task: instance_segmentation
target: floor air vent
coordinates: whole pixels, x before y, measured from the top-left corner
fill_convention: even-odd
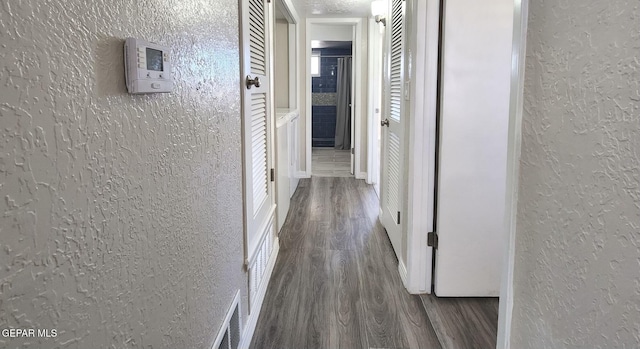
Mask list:
[[[238,291],[235,296],[231,306],[228,311],[222,326],[214,344],[213,349],[238,349],[240,344],[241,334],[239,301],[240,291]]]

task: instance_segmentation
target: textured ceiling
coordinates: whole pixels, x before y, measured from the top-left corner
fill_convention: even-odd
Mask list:
[[[370,13],[370,4],[372,0],[294,0],[297,9],[306,13],[306,17],[367,17]]]

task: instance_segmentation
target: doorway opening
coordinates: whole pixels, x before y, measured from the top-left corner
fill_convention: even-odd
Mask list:
[[[298,90],[299,82],[298,47],[299,31],[297,14],[286,0],[275,0],[274,5],[273,46],[274,59],[273,70],[273,89],[275,112],[274,116],[275,132],[275,171],[277,232],[281,229],[286,219],[290,204],[290,199],[299,184],[299,158],[300,154],[299,145],[299,111]]]
[[[306,176],[343,177],[354,177],[358,179],[366,179],[366,157],[367,151],[366,136],[366,91],[362,88],[367,61],[362,58],[367,56],[360,44],[366,35],[366,29],[361,18],[307,18],[306,29],[306,100],[304,114],[301,110],[301,120],[305,125],[305,166]]]
[[[353,144],[352,133],[352,85],[353,80],[352,71],[352,41],[327,41],[313,40],[310,72],[312,77],[311,87],[312,101],[311,125],[312,129],[312,175],[324,177],[353,177],[353,167],[351,159],[351,149]]]

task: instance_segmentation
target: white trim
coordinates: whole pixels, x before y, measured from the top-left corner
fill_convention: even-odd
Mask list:
[[[499,312],[497,342],[497,349],[510,349],[510,344],[513,308],[513,289],[515,258],[516,222],[517,216],[518,183],[520,167],[522,128],[523,100],[525,72],[526,44],[528,9],[529,0],[515,0],[514,5],[514,22],[512,52],[512,61],[510,94],[509,129],[507,164],[507,178],[505,208],[505,229],[508,233],[505,237],[505,247],[507,251],[503,265],[503,270],[499,306]]]
[[[364,179],[366,182],[366,180],[368,177],[367,172],[358,172],[355,174],[355,178],[358,179]]]
[[[300,52],[299,48],[300,42],[300,18],[293,4],[292,0],[278,0],[282,7],[284,16],[289,23],[288,26],[288,36],[289,64],[295,67],[293,74],[289,71],[289,109],[294,110],[300,110],[301,103],[299,90],[300,76],[302,70],[300,66]],[[299,159],[299,146],[294,155],[296,156],[296,171],[299,171],[300,166]],[[301,144],[300,139],[301,132],[295,132],[298,135],[297,144]]]
[[[379,186],[380,178],[380,151],[377,152],[378,158],[377,162],[374,159],[374,151],[378,146],[378,133],[380,129],[379,121],[382,114],[382,108],[381,104],[382,94],[382,89],[379,85],[382,81],[382,65],[383,55],[381,43],[384,36],[380,33],[382,24],[377,22],[372,18],[368,18],[368,43],[367,47],[368,65],[367,80],[368,90],[367,97],[368,101],[367,120],[367,164],[366,169],[367,173],[366,184],[372,184],[377,183]],[[371,81],[372,76],[378,78],[378,80]],[[376,162],[378,166],[374,168]],[[379,69],[378,73],[375,69]]]
[[[399,259],[398,267],[398,271],[401,279],[405,288],[408,288],[408,278],[407,280],[408,275],[407,270],[405,265],[401,259]]]
[[[373,164],[374,130],[374,127],[378,128],[373,123],[375,108],[375,102],[374,92],[375,88],[370,81],[368,85],[367,97],[368,101],[367,128],[367,171],[366,184],[372,184]],[[368,52],[367,54],[368,62],[367,66],[368,70],[368,78],[371,78],[373,74],[374,64],[374,46],[373,42],[374,40],[373,29],[378,25],[373,18],[368,18],[368,43],[367,48]]]
[[[257,311],[252,311],[249,315],[239,346],[242,349],[248,349],[251,343],[253,337],[264,299],[271,275],[273,271],[279,251],[279,238],[276,237],[274,241],[274,246],[267,265],[260,288],[257,293],[254,306]]]
[[[407,289],[411,294],[424,293],[431,293],[432,267],[432,248],[427,246],[427,232],[433,232],[435,188],[436,124],[437,112],[436,108],[438,72],[439,8],[439,0],[415,1],[411,14],[413,23],[411,48],[414,52],[414,70],[411,77],[410,108],[407,131],[407,162],[408,166],[407,219],[406,229],[407,239]]]
[[[294,5],[293,6],[292,0],[277,0],[280,6],[281,4],[283,12],[282,13],[287,21],[292,24],[295,24],[299,23],[299,17]]]
[[[212,349],[218,348],[221,343],[228,328],[236,306],[238,307],[238,313],[239,329],[242,336],[244,333],[242,330],[242,310],[240,301],[240,290],[237,290],[235,295],[220,327],[218,330],[218,333],[214,342],[211,346]]]
[[[353,77],[355,84],[354,90],[352,94],[354,97],[352,109],[355,127],[354,128],[354,138],[351,146],[354,150],[354,173],[358,179],[358,175],[361,171],[360,167],[362,151],[361,147],[362,129],[362,118],[366,109],[366,108],[362,100],[362,63],[364,56],[361,48],[362,42],[363,19],[361,17],[354,26],[355,36],[352,44],[353,60],[353,66],[355,66],[355,72]]]
[[[295,174],[296,176],[296,177],[301,179],[304,178],[311,178],[311,174],[305,171],[299,171]]]
[[[355,124],[354,129],[355,133],[352,146],[355,148],[354,155],[354,174],[360,173],[360,166],[361,150],[360,142],[362,135],[362,114],[367,107],[362,103],[362,64],[358,64],[363,56],[362,43],[362,28],[363,18],[307,18],[306,22],[305,53],[305,58],[306,66],[310,67],[311,49],[311,25],[316,24],[352,25],[355,31],[354,37],[352,42],[354,75],[355,90],[353,104],[353,116]],[[305,127],[305,169],[309,179],[311,175],[312,157],[311,107],[311,76],[310,71],[304,71],[306,88],[305,105],[306,112],[304,113]]]

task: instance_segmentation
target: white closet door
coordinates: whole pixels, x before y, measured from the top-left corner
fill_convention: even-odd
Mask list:
[[[244,175],[246,234],[246,256],[249,260],[255,253],[262,238],[267,232],[267,226],[275,209],[273,187],[270,176],[272,165],[272,146],[273,130],[271,114],[271,96],[269,76],[271,69],[270,63],[269,20],[267,0],[242,0],[242,51],[243,79],[242,83],[244,92],[243,99],[243,137],[244,159]]]
[[[512,37],[513,19],[513,1],[501,0],[480,3],[461,0],[447,0],[445,7],[442,50],[440,139],[437,216],[438,247],[436,251],[434,282],[436,295],[450,297],[479,296],[499,296],[505,237],[504,218],[506,185]]]
[[[387,232],[397,257],[402,260],[402,222],[403,185],[405,181],[404,160],[404,105],[403,100],[404,90],[404,74],[405,0],[391,0],[391,15],[386,26],[385,53],[384,113],[382,117],[382,174],[381,185],[382,189],[381,202],[381,221]]]

